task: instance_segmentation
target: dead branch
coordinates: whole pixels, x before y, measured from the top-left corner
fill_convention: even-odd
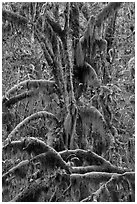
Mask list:
[[[106,186],[109,181],[110,183],[111,178],[108,182],[102,185],[101,186],[99,189],[90,196],[89,196],[86,198],[80,201],[81,202],[98,202],[99,200],[99,196],[105,192],[105,195],[106,193],[108,197],[109,196],[109,192]]]
[[[71,183],[64,191],[60,197],[56,199],[58,200],[55,201],[59,202],[61,198],[62,199],[64,197],[67,192],[71,190]]]
[[[56,199],[57,195],[56,195],[58,190],[58,186],[56,186],[54,192],[51,197],[49,201],[50,202],[56,202]]]

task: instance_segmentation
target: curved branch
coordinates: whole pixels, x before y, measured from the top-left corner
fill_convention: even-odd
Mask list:
[[[40,161],[42,169],[43,170],[50,168],[55,169],[55,167],[62,167],[60,168],[65,169],[68,174],[70,174],[70,168],[67,164],[62,158],[59,154],[58,152],[57,152],[52,148],[48,146],[46,146],[46,149],[47,151],[43,153],[36,156],[29,161],[30,160],[26,160],[22,161],[18,164],[12,168],[2,176],[3,186],[6,181],[7,177],[10,175],[14,175],[20,178],[25,178],[29,168],[29,166],[32,162],[39,161]]]
[[[57,151],[55,151],[52,147],[51,150],[47,152],[40,154],[31,159],[30,162],[40,161],[42,169],[43,170],[45,170],[49,168],[50,169],[55,169],[57,167],[62,167],[60,168],[65,169],[68,174],[72,173],[70,171],[70,166],[68,166],[68,165],[62,158]]]
[[[74,155],[80,159],[82,162],[83,160],[88,162],[89,165],[94,165],[92,164],[99,165],[100,165],[108,163],[108,161],[104,159],[104,158],[89,150],[77,149],[73,150],[65,150],[60,152],[60,154],[64,160],[68,158],[70,155]]]
[[[14,130],[8,135],[8,139],[12,138],[15,134],[19,132],[19,130],[29,123],[30,121],[35,120],[41,118],[45,118],[53,120],[56,124],[57,125],[59,125],[59,122],[55,115],[51,113],[45,111],[42,111],[35,113],[30,116],[26,118],[20,123],[16,126]]]
[[[37,138],[29,137],[30,138],[26,138],[25,145],[23,149],[21,150],[25,151],[30,155],[32,153],[34,154],[32,155],[36,155],[35,156],[40,154],[45,153],[52,151],[54,151],[54,149],[48,145],[43,141]]]
[[[10,141],[5,145],[2,147],[2,151],[6,154],[6,153],[10,153],[12,152],[17,153],[19,149],[20,152],[21,151],[25,151],[30,155],[32,152],[36,157],[36,155],[47,152],[53,150],[53,148],[48,145],[43,141],[37,138],[33,137],[26,137],[16,141],[12,141],[8,140]]]
[[[76,173],[80,173],[82,174],[91,171],[95,170],[98,171],[103,171],[111,173],[118,173],[120,174],[125,172],[129,170],[127,169],[122,169],[117,167],[113,165],[108,161],[102,157],[93,152],[89,150],[76,149],[74,150],[65,150],[61,152],[59,152],[62,158],[66,161],[66,159],[72,155],[75,155],[72,157],[78,157],[81,162],[81,166],[82,166],[82,163],[86,163],[86,165],[85,167],[72,167],[72,172]]]
[[[10,89],[6,94],[6,95],[8,98],[10,94],[13,94],[17,91],[22,89],[26,89],[25,88],[29,90],[29,89],[33,88],[37,89],[40,88],[44,88],[49,91],[50,89],[50,92],[54,92],[53,91],[55,87],[55,81],[43,80],[26,80],[22,82],[21,82]]]

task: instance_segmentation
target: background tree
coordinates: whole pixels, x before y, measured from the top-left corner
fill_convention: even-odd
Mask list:
[[[15,2],[10,3],[3,3],[2,18],[2,38],[3,66],[2,85],[3,91],[2,106],[2,120],[3,124],[2,133],[3,173],[2,177],[3,187],[3,201],[29,202],[44,201],[48,202],[69,201],[95,201],[99,202],[112,201],[116,202],[135,201],[135,176],[134,172],[135,154],[134,120],[135,116],[135,59],[134,40],[135,4],[115,2],[108,3],[78,2],[52,3],[46,2]]]

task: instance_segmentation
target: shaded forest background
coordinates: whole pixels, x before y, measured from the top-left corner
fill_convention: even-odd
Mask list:
[[[28,202],[50,202],[68,201],[123,202],[135,201],[135,82],[135,3],[106,2],[67,2],[63,3],[49,2],[30,3],[26,2],[3,3],[2,10],[2,91],[3,95],[2,102],[2,140],[3,144],[2,151],[2,173],[3,201]]]

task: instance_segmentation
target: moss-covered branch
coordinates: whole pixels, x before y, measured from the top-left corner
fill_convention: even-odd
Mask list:
[[[30,162],[32,162],[39,161],[41,164],[41,170],[45,171],[47,169],[55,169],[61,167],[59,168],[65,169],[68,174],[70,174],[70,168],[67,164],[62,158],[59,153],[55,151],[55,150],[51,148],[51,150],[47,152],[40,154],[31,159]]]
[[[39,92],[38,91],[30,90],[32,91],[27,91],[22,93],[10,98],[11,99],[7,99],[6,102],[3,98],[3,101],[5,101],[2,105],[6,107],[7,108],[12,108],[10,107],[22,100],[25,99],[33,97],[35,94],[35,96],[38,95]]]
[[[74,155],[79,158],[81,162],[86,161],[87,161],[89,165],[101,165],[107,162],[109,164],[111,163],[109,163],[102,157],[89,150],[77,149],[73,150],[65,150],[60,152],[60,154],[65,161],[69,156],[70,158],[70,155]]]
[[[34,156],[35,154],[35,156],[40,154],[43,153],[53,150],[53,148],[48,145],[43,141],[37,138],[33,137],[23,137],[25,138],[21,138],[21,140],[11,141],[9,140],[7,144],[5,144],[2,148],[2,152],[5,154],[14,153],[14,154],[18,152],[19,151],[23,152],[24,151],[25,151],[30,155],[32,152]]]
[[[47,152],[40,154],[36,156],[29,161],[30,160],[24,160],[22,161],[18,164],[10,169],[9,171],[2,175],[3,186],[6,182],[6,180],[8,176],[13,176],[21,178],[25,178],[27,174],[29,167],[32,163],[32,162],[39,161],[41,164],[41,170],[44,171],[48,169],[52,169],[53,170],[60,167],[60,168],[65,169],[68,174],[70,174],[70,168],[67,164],[62,158],[59,154],[59,153],[54,150],[54,149],[47,146]]]
[[[125,169],[127,170],[119,168],[113,165],[108,161],[102,157],[89,150],[75,149],[77,150],[65,150],[61,152],[60,153],[61,157],[66,161],[67,161],[69,157],[70,159],[72,154],[72,158],[75,157],[79,158],[80,163],[81,163],[79,167],[72,167],[72,172],[77,173],[85,173],[91,171],[100,171],[114,173],[123,173],[129,170]],[[84,164],[86,164],[86,166],[84,167],[81,166]]]
[[[13,138],[13,136],[19,132],[21,128],[25,127],[30,121],[36,120],[40,118],[48,119],[54,121],[57,126],[59,123],[59,122],[55,115],[51,113],[45,111],[41,111],[36,113],[35,113],[30,116],[26,118],[20,123],[16,126],[14,130],[12,130],[12,131],[8,136],[8,140],[9,138]]]
[[[25,144],[25,148],[24,146],[23,151],[26,151],[30,156],[32,152],[34,156],[35,154],[35,156],[40,154],[45,153],[52,151],[54,151],[54,149],[48,145],[43,141],[37,138],[29,137],[30,138],[26,138]]]
[[[112,164],[110,165],[96,165],[86,166],[82,167],[84,166],[76,167],[72,167],[72,173],[84,174],[90,172],[103,172],[114,173],[118,173],[120,174],[126,171],[127,170],[122,169],[118,167],[112,165]]]
[[[6,96],[9,97],[9,95],[13,94],[18,91],[22,89],[27,89],[29,90],[33,88],[34,89],[44,89],[45,92],[47,89],[47,93],[49,91],[51,93],[55,92],[54,91],[55,86],[56,88],[55,81],[41,80],[24,80],[26,81],[21,82],[18,84],[14,86],[8,91],[7,90]]]
[[[74,165],[72,168],[72,173],[84,174],[84,173],[96,171],[96,172],[100,172],[117,173],[121,174],[128,171],[128,169],[122,169],[113,165],[102,157],[98,155],[91,151],[88,151],[80,149],[75,149],[77,150],[65,150],[61,152],[59,152],[59,154],[65,162],[72,161],[72,163],[74,159],[77,158],[79,159],[79,163],[78,166],[77,166],[74,161]],[[38,155],[40,154],[49,152],[54,150],[53,148],[49,146],[41,140],[36,138],[27,137],[19,141],[14,141],[10,142],[4,146],[3,145],[3,150],[4,154],[11,152],[17,153],[18,150],[22,151],[26,151],[29,154],[33,153],[34,155]],[[85,165],[87,166],[83,166],[83,164]]]

